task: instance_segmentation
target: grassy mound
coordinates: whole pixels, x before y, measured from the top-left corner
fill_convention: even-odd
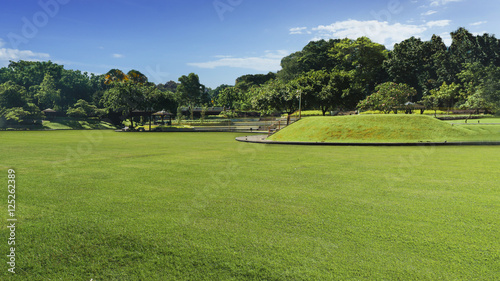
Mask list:
[[[428,116],[416,115],[363,115],[359,116],[329,117],[311,117],[305,118],[280,131],[268,139],[276,141],[343,142],[426,142],[456,141],[477,140],[481,139],[481,133],[475,128],[471,128],[459,126],[455,126]]]

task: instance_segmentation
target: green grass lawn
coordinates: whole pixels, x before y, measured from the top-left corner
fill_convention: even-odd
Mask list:
[[[90,119],[84,120],[80,120],[72,118],[68,118],[57,118],[53,120],[48,120],[43,122],[43,127],[47,129],[63,130],[72,129],[116,129],[116,127],[109,123],[103,121]]]
[[[2,222],[7,226],[7,168],[16,169],[16,193],[18,221],[16,231],[16,276],[7,272],[7,227],[0,228],[2,261],[0,280],[483,280],[497,280],[500,275],[500,180],[499,169],[500,149],[496,146],[470,147],[327,147],[262,145],[235,142],[235,133],[117,133],[110,131],[52,131],[48,132],[0,132],[0,170],[3,175]]]
[[[269,139],[277,141],[295,141],[302,142],[306,141],[319,142],[440,142],[449,141],[500,141],[500,126],[491,126],[486,128],[485,126],[453,126],[448,122],[441,121],[429,116],[415,115],[357,115],[355,116],[325,117],[307,117],[293,124],[271,136]]]

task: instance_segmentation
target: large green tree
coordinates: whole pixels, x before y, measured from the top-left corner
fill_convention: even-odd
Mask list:
[[[388,77],[383,66],[384,61],[388,58],[388,53],[389,53],[383,45],[373,42],[368,37],[361,37],[355,40],[349,39],[343,39],[329,50],[329,55],[340,64],[335,67],[339,70],[351,71],[352,70],[356,71],[356,76],[359,82],[366,87],[367,93],[373,90],[377,84],[387,81]]]
[[[131,123],[131,127],[134,127],[133,119],[131,113],[135,110],[141,109],[145,107],[145,98],[142,91],[140,90],[141,85],[134,83],[130,81],[122,81],[120,82],[114,82],[112,87],[105,92],[103,98],[103,104],[109,109],[115,112],[120,112],[124,118],[129,118]]]
[[[281,61],[282,70],[278,71],[277,77],[281,80],[285,82],[291,81],[301,75],[310,71],[325,70],[329,71],[336,67],[339,63],[338,60],[331,56],[329,52],[335,45],[342,40],[337,39],[333,39],[326,41],[327,40],[310,41],[301,51],[293,53],[285,57]]]
[[[27,103],[22,107],[14,107],[6,109],[0,111],[0,119],[4,119],[7,123],[16,124],[32,124],[36,121],[40,120],[44,117],[43,113],[35,104],[31,103]]]
[[[399,110],[404,108],[406,103],[410,101],[412,97],[416,95],[416,90],[413,88],[405,84],[399,84],[392,82],[387,82],[377,86],[374,93],[366,98],[366,99],[359,102],[358,107],[363,110],[371,109],[381,111],[385,113],[389,113],[392,111],[397,114]]]
[[[278,79],[267,82],[266,84],[259,88],[258,92],[253,96],[252,101],[253,107],[266,113],[279,112],[284,112],[290,114],[299,109],[299,97],[300,93],[296,83],[286,83]]]
[[[35,86],[35,98],[37,102],[38,107],[46,109],[47,108],[54,108],[58,107],[61,96],[61,90],[57,89],[55,81],[53,77],[48,73],[47,73],[44,78],[43,82],[39,86]]]
[[[438,78],[435,60],[438,57],[443,55],[446,50],[446,47],[439,36],[434,35],[430,41],[423,41],[418,38],[412,37],[395,45],[393,51],[389,53],[389,58],[384,62],[384,66],[388,73],[390,78],[394,82],[407,84],[417,90],[417,101],[423,96],[423,94],[438,86]]]
[[[0,85],[0,109],[4,108],[19,107],[23,107],[28,101],[28,97],[25,88],[12,82],[13,81],[9,81]]]
[[[188,76],[184,75],[179,78],[180,83],[177,88],[176,92],[179,103],[187,105],[191,110],[195,105],[203,103],[205,98],[208,97],[205,86],[200,83],[199,76],[191,72]],[[193,116],[190,117],[193,118]]]

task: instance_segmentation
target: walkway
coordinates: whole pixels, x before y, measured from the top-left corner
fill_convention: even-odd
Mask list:
[[[283,142],[267,140],[266,141],[267,135],[249,135],[251,136],[237,137],[236,140],[242,142],[254,143],[269,144],[294,145],[309,145],[332,146],[463,146],[467,145],[469,146],[476,145],[474,146],[483,145],[485,146],[490,145],[500,145],[500,142],[428,142],[406,143],[355,143],[315,142]]]

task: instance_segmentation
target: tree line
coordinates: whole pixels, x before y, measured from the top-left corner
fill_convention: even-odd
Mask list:
[[[418,103],[428,109],[436,109],[441,107],[494,111],[500,110],[500,42],[493,34],[474,35],[462,27],[451,33],[452,43],[448,48],[440,37],[435,35],[428,41],[413,37],[396,44],[392,51],[366,37],[354,39],[337,39],[312,41],[301,50],[283,58],[280,71],[273,73],[240,76],[233,85],[221,85],[214,89],[206,88],[195,73],[184,75],[177,80],[158,85],[148,81],[147,77],[136,69],[125,73],[115,68],[102,76],[68,69],[51,62],[34,62],[24,61],[12,62],[6,67],[0,69],[0,123],[30,123],[43,117],[43,110],[49,108],[75,118],[106,117],[119,124],[124,118],[130,118],[133,111],[154,111],[165,110],[176,114],[181,106],[190,108],[199,107],[219,106],[234,110],[255,110],[263,113],[282,112],[292,113],[297,110],[301,98],[302,108],[321,110],[324,114],[331,110],[371,109],[386,112],[401,110],[403,105]]]
[[[325,112],[335,109],[370,109],[396,113],[408,104],[418,103],[428,109],[435,109],[439,107],[459,108],[475,110],[499,111],[500,105],[500,41],[492,35],[485,34],[475,36],[465,29],[461,28],[451,33],[452,41],[451,47],[447,47],[439,36],[435,35],[428,41],[413,37],[395,45],[393,50],[388,50],[382,45],[372,42],[369,38],[325,40],[311,42],[300,51],[283,58],[281,64],[282,70],[278,72],[276,78],[255,90],[253,101],[254,107],[269,111],[275,110],[290,112],[297,110],[299,97],[301,97],[305,108],[319,109]]]

